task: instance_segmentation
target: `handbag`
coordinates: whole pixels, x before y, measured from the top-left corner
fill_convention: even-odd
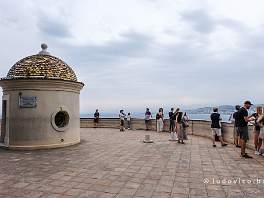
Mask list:
[[[264,139],[264,127],[262,126],[260,130],[259,138],[262,139]]]

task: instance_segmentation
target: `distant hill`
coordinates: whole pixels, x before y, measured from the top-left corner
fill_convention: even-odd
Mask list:
[[[192,114],[210,114],[212,111],[213,107],[201,107],[203,108],[198,108],[194,109],[186,110],[187,113]],[[219,110],[219,113],[228,115],[234,112],[235,111],[235,107],[232,105],[220,105],[222,106],[218,106]],[[259,104],[254,106],[253,106],[250,111],[251,112],[255,111],[256,106],[263,106],[264,108],[264,104]]]
[[[193,119],[195,119],[208,120],[212,111],[213,107],[211,106],[209,107],[204,107],[192,109],[183,109],[183,111],[187,113]],[[219,113],[222,114],[222,118],[225,118],[225,120],[228,120],[230,115],[235,111],[235,107],[232,105],[222,105],[218,106],[219,109]],[[119,112],[108,112],[100,111],[100,116],[106,118],[118,118]],[[144,118],[145,108],[144,110],[144,107],[142,111],[136,110],[131,110],[132,117],[137,118]],[[92,118],[93,116],[93,112],[88,112],[90,113],[83,113],[82,112],[81,117],[85,118],[88,117]],[[264,108],[264,104],[260,104],[252,107],[249,113],[253,113],[255,111],[255,107],[258,106],[263,106]],[[168,118],[168,110],[169,108],[165,108],[167,109],[167,111],[163,112],[165,113],[165,118]],[[152,111],[153,118],[155,118],[156,111]]]
[[[213,107],[201,107],[203,108],[199,108],[188,110],[186,110],[187,113],[192,114],[210,114],[212,111]],[[217,107],[219,108],[219,112],[222,114],[232,114],[230,113],[234,112],[234,106],[230,105],[224,105]]]

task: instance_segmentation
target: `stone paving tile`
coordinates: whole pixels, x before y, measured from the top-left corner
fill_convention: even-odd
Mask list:
[[[173,194],[172,193],[171,198],[189,198],[189,195],[179,194]]]
[[[256,156],[252,159],[244,159],[239,156],[239,150],[231,145],[224,148],[220,147],[212,148],[210,140],[200,137],[190,136],[185,145],[168,141],[169,133],[161,133],[141,131],[129,131],[122,133],[114,129],[81,129],[82,142],[78,145],[66,148],[34,151],[16,151],[0,150],[1,159],[0,164],[0,197],[4,197],[55,198],[67,198],[71,197],[90,198],[171,198],[214,197],[218,198],[263,197],[264,191],[264,181],[260,184],[250,183],[229,183],[223,180],[246,180],[264,179],[264,157]],[[142,144],[145,134],[150,134],[154,144]],[[252,151],[247,151],[252,155]]]

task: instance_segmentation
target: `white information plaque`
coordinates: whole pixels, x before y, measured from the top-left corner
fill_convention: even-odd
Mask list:
[[[20,108],[36,108],[37,106],[37,97],[33,96],[21,96],[20,99],[19,104]]]

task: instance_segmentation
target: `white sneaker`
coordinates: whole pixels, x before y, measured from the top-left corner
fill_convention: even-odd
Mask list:
[[[255,151],[255,155],[259,155],[261,154],[257,151]]]
[[[264,153],[260,153],[261,156],[264,156]]]

